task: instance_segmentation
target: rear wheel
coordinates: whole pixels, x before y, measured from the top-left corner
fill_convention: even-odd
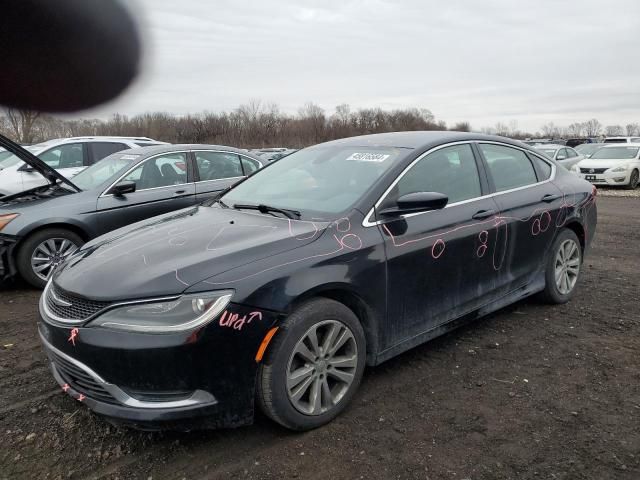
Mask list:
[[[269,348],[269,353],[260,368],[257,391],[258,402],[265,414],[285,427],[295,430],[309,430],[328,423],[341,413],[351,400],[361,380],[365,365],[366,347],[363,329],[354,313],[343,304],[329,299],[314,299],[303,305],[291,314],[280,328]]]
[[[41,230],[28,237],[22,244],[17,253],[17,268],[22,278],[34,287],[43,288],[56,267],[67,257],[78,249],[84,242],[80,236],[75,233],[65,229],[56,228]]]
[[[582,262],[582,249],[578,237],[572,230],[565,228],[559,234],[553,244],[547,263],[545,275],[546,283],[544,291],[542,293],[542,297],[547,303],[558,304],[566,303],[574,294],[580,277]]]
[[[626,189],[633,190],[637,187],[640,180],[640,172],[637,170],[633,170],[630,177],[630,182],[625,187]]]

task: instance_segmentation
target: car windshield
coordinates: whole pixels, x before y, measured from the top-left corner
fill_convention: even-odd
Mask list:
[[[538,150],[542,152],[550,158],[552,158],[553,159],[557,149],[542,149],[538,148]]]
[[[20,158],[5,150],[0,151],[0,170],[6,168],[14,166],[20,164],[25,163]],[[31,146],[27,147],[22,147],[34,154],[36,154],[43,149],[39,146]]]
[[[578,146],[574,149],[580,154],[585,155],[589,155],[591,154],[602,147],[601,145],[587,144],[583,144]]]
[[[263,205],[284,209],[300,211],[305,218],[322,218],[349,210],[377,180],[399,160],[409,153],[410,149],[390,147],[324,146],[304,149],[287,156],[256,173],[224,195],[221,200],[229,207],[240,204]]]
[[[139,155],[128,154],[119,152],[111,155],[94,164],[73,177],[73,183],[83,190],[90,190],[100,185],[113,176],[122,172],[129,167],[141,156]]]
[[[592,155],[591,159],[631,159],[635,158],[638,153],[639,147],[631,147],[633,146],[625,147],[621,146],[619,147],[609,147],[603,148],[597,151]]]

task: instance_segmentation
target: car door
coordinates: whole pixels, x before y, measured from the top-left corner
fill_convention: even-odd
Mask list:
[[[215,196],[228,187],[231,186],[244,178],[244,173],[242,163],[239,155],[231,152],[204,150],[197,150],[193,152],[196,176],[196,185],[195,183],[197,201],[201,202]]]
[[[90,156],[89,154],[88,160],[85,166],[89,166],[106,157],[114,153],[131,148],[127,145],[123,143],[117,142],[88,142]]]
[[[400,196],[418,191],[432,191],[446,194],[450,201],[444,209],[405,215],[389,222],[378,215],[378,226],[384,239],[387,259],[388,317],[382,342],[386,349],[410,338],[433,329],[492,300],[496,286],[496,267],[501,267],[501,233],[495,222],[496,204],[490,196],[482,196],[488,193],[488,186],[481,164],[474,154],[473,144],[463,143],[439,148],[416,161],[399,178],[376,208],[376,212],[393,205]]]
[[[138,221],[195,204],[195,187],[187,167],[187,152],[171,152],[156,155],[145,160],[125,174],[119,181],[132,181],[136,183],[136,191],[125,195],[117,196],[110,193],[108,188],[97,200],[98,228],[100,234]]]
[[[564,200],[562,192],[550,181],[556,167],[542,158],[517,147],[494,143],[479,143],[478,147],[483,157],[491,187],[495,193],[493,197],[498,205],[500,222],[504,225],[505,257],[498,270],[500,292],[506,293],[528,286],[545,267],[545,259],[554,237],[557,225],[561,225],[562,221]]]

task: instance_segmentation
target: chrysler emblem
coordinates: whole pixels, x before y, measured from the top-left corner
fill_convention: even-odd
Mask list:
[[[589,173],[593,174],[594,172],[595,174],[595,170],[593,168],[589,170]]]
[[[72,303],[63,300],[56,296],[54,292],[52,291],[50,292],[52,300],[56,305],[57,305],[61,307],[71,307]]]

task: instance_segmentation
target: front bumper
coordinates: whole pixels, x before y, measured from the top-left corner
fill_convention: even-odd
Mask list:
[[[241,331],[220,326],[216,319],[200,330],[178,334],[159,335],[112,331],[100,328],[78,327],[72,336],[73,328],[54,325],[40,315],[39,331],[43,345],[49,358],[53,376],[65,392],[97,413],[133,427],[150,430],[164,429],[185,430],[208,428],[234,427],[253,423],[255,384],[257,369],[255,355],[265,334],[275,320],[275,316],[263,313],[262,320],[253,323]],[[242,312],[242,307],[231,305],[235,312]]]
[[[631,171],[619,172],[612,172],[606,171],[603,173],[598,174],[580,173],[576,173],[579,177],[588,181],[595,185],[623,186],[628,184],[630,181]]]
[[[17,244],[17,238],[5,235],[0,235],[0,281],[8,279],[16,275],[16,271],[13,252]]]

